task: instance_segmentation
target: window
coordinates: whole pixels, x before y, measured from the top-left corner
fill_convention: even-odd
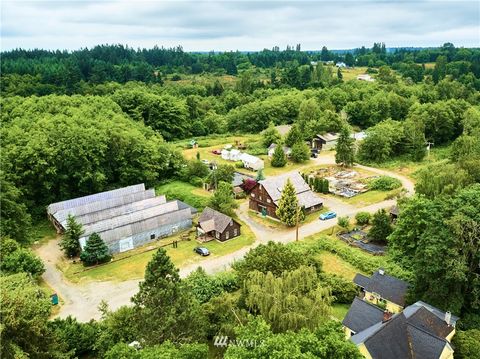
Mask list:
[[[156,238],[156,235],[155,234],[151,234],[150,236],[150,240],[151,238],[152,240]]]
[[[237,236],[238,234],[238,230],[236,227],[234,230],[234,236]]]
[[[229,225],[232,226],[233,224],[233,220],[231,220]]]
[[[228,240],[230,236],[230,232],[228,231],[226,231],[226,239]]]
[[[251,197],[255,197],[255,193],[251,193]]]
[[[271,203],[271,201],[268,197],[267,199],[267,203]]]
[[[220,236],[219,232],[215,232],[215,236],[218,240],[220,237]]]
[[[259,200],[262,200],[262,196],[259,196]]]

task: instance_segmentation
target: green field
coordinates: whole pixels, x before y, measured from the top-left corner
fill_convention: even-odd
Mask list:
[[[353,280],[354,276],[358,273],[362,273],[362,272],[349,263],[344,260],[337,255],[331,252],[323,251],[318,256],[322,263],[322,268],[326,273],[335,274],[349,280]]]
[[[386,191],[372,190],[362,193],[350,198],[345,198],[337,196],[335,198],[339,198],[346,203],[353,205],[357,207],[362,207],[370,205],[376,203],[381,202],[386,199],[391,198],[400,193],[401,189],[394,189],[396,190]]]
[[[156,191],[157,195],[166,195],[168,200],[178,199],[198,209],[198,210],[202,210],[208,203],[211,193],[201,188],[197,187],[185,182],[179,181],[172,181],[167,183],[160,185],[156,187]]]

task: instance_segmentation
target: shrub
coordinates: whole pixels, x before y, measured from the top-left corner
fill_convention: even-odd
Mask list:
[[[189,181],[189,183],[197,187],[203,187],[204,181],[202,178],[195,176],[193,176]]]
[[[370,213],[366,212],[358,212],[355,217],[357,225],[365,225],[369,224],[371,217]]]
[[[351,281],[334,274],[330,274],[322,273],[320,278],[321,282],[325,284],[331,288],[332,294],[335,298],[334,303],[341,303],[350,304],[358,292],[356,285]]]
[[[310,149],[308,146],[305,142],[299,142],[294,144],[291,150],[291,158],[294,162],[301,163],[305,162],[305,161],[309,160],[310,156]]]
[[[390,219],[388,215],[384,209],[381,209],[375,213],[372,220],[372,227],[369,232],[368,236],[372,241],[385,243],[387,241],[387,237],[392,233],[393,229],[390,223]]]
[[[242,161],[236,161],[234,165],[235,165],[235,168],[244,168],[244,165]]]
[[[338,217],[338,225],[343,228],[347,230],[348,230],[349,226],[349,224],[350,218],[347,216],[343,216],[345,217]]]
[[[370,182],[369,187],[374,190],[388,191],[401,187],[401,181],[395,178],[387,176],[381,176],[377,178]]]

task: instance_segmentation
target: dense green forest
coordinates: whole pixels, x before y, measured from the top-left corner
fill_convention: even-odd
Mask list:
[[[395,262],[391,270],[413,284],[410,301],[421,299],[461,316],[461,330],[475,331],[480,325],[480,245],[478,241],[480,204],[480,49],[457,48],[448,43],[438,48],[389,50],[378,42],[371,48],[364,47],[348,52],[331,51],[305,52],[298,46],[283,51],[277,48],[258,52],[190,53],[178,48],[133,49],[114,44],[75,51],[15,50],[1,53],[1,179],[2,295],[2,357],[24,358],[72,358],[84,355],[111,358],[154,358],[162,352],[165,358],[206,358],[209,341],[218,331],[235,338],[257,338],[265,343],[261,348],[229,347],[224,354],[226,358],[261,358],[274,350],[278,358],[312,353],[319,358],[362,358],[353,343],[344,341],[341,326],[330,320],[331,303],[350,303],[355,293],[352,283],[325,273],[313,252],[322,248],[285,246],[273,243],[254,249],[229,273],[211,277],[199,271],[182,280],[167,255],[161,249],[149,265],[133,306],[113,311],[103,307],[103,320],[80,324],[72,318],[49,321],[50,301],[39,293],[35,280],[44,270],[42,263],[28,248],[35,239],[34,224],[44,217],[46,204],[144,181],[148,187],[179,177],[199,163],[184,159],[178,148],[178,141],[200,136],[261,132],[274,125],[293,124],[290,136],[306,140],[318,133],[365,129],[367,136],[355,153],[355,162],[381,164],[391,160],[420,161],[426,156],[426,143],[445,149],[445,159],[416,173],[416,196],[399,201],[403,215],[387,241]],[[302,293],[293,293],[295,305],[264,295],[265,289],[283,295],[299,277],[306,281]],[[374,76],[375,83],[344,78],[348,70],[335,67],[337,61]],[[144,349],[139,352],[127,345],[142,336]],[[257,145],[264,154],[269,141]],[[361,261],[366,271],[377,269]]]

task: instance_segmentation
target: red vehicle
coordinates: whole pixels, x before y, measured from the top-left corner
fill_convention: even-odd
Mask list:
[[[221,153],[221,151],[216,149],[214,150],[211,151],[211,152],[216,155],[220,155]]]

